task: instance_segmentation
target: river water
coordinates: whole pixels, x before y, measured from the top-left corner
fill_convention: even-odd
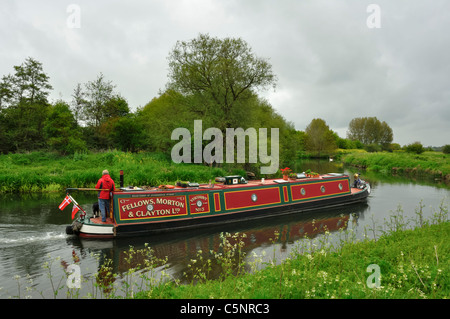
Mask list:
[[[167,272],[171,278],[184,278],[183,274],[191,269],[188,265],[198,258],[198,252],[219,251],[220,233],[246,233],[244,250],[248,261],[258,262],[258,269],[266,262],[280,262],[306,243],[319,242],[327,229],[327,241],[336,243],[349,237],[360,239],[379,235],[381,229],[387,230],[392,214],[403,217],[413,225],[418,225],[416,209],[422,204],[424,218],[430,218],[438,211],[441,204],[449,206],[450,188],[432,180],[414,180],[403,177],[363,173],[362,178],[371,183],[372,191],[366,204],[358,204],[343,208],[280,218],[274,218],[187,232],[139,238],[131,238],[116,240],[81,240],[65,234],[65,226],[71,223],[70,205],[62,212],[57,208],[66,194],[0,195],[0,298],[54,298],[56,290],[56,298],[66,298],[66,275],[60,261],[70,264],[74,263],[73,256],[79,259],[77,265],[83,278],[92,278],[106,262],[110,260],[113,273],[119,274],[116,283],[130,280],[124,274],[128,269],[127,254],[132,246],[134,250],[152,247],[155,256],[162,259],[167,258]],[[354,168],[345,168],[338,164],[320,161],[305,161],[297,164],[296,171],[310,169],[319,173],[336,172],[354,173]],[[92,203],[96,201],[96,193],[78,193],[73,196],[86,212],[91,212]],[[90,293],[101,298],[94,287],[94,279],[81,282],[80,298]]]

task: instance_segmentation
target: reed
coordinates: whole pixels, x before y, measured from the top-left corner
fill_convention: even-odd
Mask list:
[[[125,170],[125,185],[142,186],[157,186],[161,184],[174,183],[178,180],[184,180],[201,183],[206,183],[217,176],[226,174],[225,169],[208,167],[203,165],[185,164],[176,164],[162,154],[156,153],[126,153],[128,152],[113,151],[94,153],[76,153],[70,156],[64,157],[57,154],[42,152],[0,155],[0,193],[14,193],[55,192],[62,191],[69,187],[79,188],[84,187],[94,187],[104,169],[108,169],[112,177],[118,186],[120,170]]]
[[[450,181],[450,155],[439,152],[425,152],[419,155],[400,151],[396,152],[378,152],[374,153],[360,152],[354,152],[343,155],[341,160],[346,164],[367,169],[369,171],[388,173],[414,175],[412,176],[423,175],[441,178]]]

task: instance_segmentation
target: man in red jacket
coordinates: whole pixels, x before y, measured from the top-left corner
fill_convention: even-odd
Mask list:
[[[115,183],[111,178],[108,171],[104,170],[102,173],[102,177],[99,179],[95,188],[100,189],[106,189],[108,190],[99,191],[98,197],[99,207],[101,214],[102,218],[102,222],[106,222],[106,217],[109,216],[110,210],[110,206],[111,192],[115,190]]]

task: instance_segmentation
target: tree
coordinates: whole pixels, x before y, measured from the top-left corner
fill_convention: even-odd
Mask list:
[[[447,144],[442,147],[442,152],[445,154],[450,154],[450,144]]]
[[[139,150],[143,148],[145,142],[144,137],[142,133],[143,129],[143,125],[136,119],[136,115],[132,114],[127,115],[122,117],[117,118],[113,123],[113,128],[110,135],[114,147],[119,149],[123,151],[129,151],[134,152]]]
[[[195,97],[197,103],[191,104],[192,111],[202,117],[207,116],[216,120],[221,130],[235,126],[232,116],[239,102],[251,97],[250,91],[264,88],[268,86],[275,86],[276,79],[270,64],[264,59],[256,57],[246,42],[241,39],[227,38],[223,39],[213,38],[206,34],[201,34],[190,42],[178,41],[169,56],[169,80],[168,87],[185,95],[191,95]]]
[[[47,142],[51,149],[55,150],[62,154],[72,154],[78,151],[82,151],[86,150],[86,143],[81,139],[81,135],[77,124],[68,104],[63,101],[58,101],[55,105],[50,108],[44,129],[44,131]]]
[[[129,112],[128,102],[115,91],[115,85],[110,81],[106,80],[101,72],[94,81],[90,81],[84,84],[84,90],[80,84],[77,84],[72,96],[72,109],[76,119],[83,126],[82,129],[84,136],[84,140],[88,142],[89,147],[98,148],[107,148],[113,146],[111,134],[118,117],[126,116]]]
[[[14,66],[15,74],[12,79],[15,104],[20,104],[24,102],[28,104],[46,104],[48,103],[47,99],[49,92],[53,87],[49,84],[49,76],[43,72],[42,63],[30,57],[20,66]]]
[[[313,119],[307,127],[305,131],[305,146],[306,150],[317,154],[318,158],[325,152],[333,152],[337,148],[333,131],[331,130],[323,119]]]
[[[77,118],[86,121],[87,124],[97,127],[105,120],[114,116],[120,116],[128,113],[129,109],[126,100],[116,93],[114,92],[115,86],[111,81],[105,80],[103,75],[101,72],[96,80],[87,82],[85,85],[85,90],[82,90],[80,83],[74,90],[72,105]]]
[[[405,150],[409,153],[422,154],[425,150],[420,142],[417,141],[415,142],[405,146]]]
[[[45,143],[43,133],[43,128],[49,105],[47,98],[52,87],[49,83],[49,76],[43,72],[42,63],[30,57],[18,66],[14,66],[15,73],[11,75],[3,76],[0,85],[0,110],[3,114],[4,128],[4,137],[10,141],[7,151],[31,150],[41,148]]]
[[[387,149],[390,144],[393,140],[393,131],[385,121],[381,122],[375,117],[365,117],[361,118],[355,118],[351,120],[347,134],[348,138],[355,141],[358,140],[366,145],[375,144],[381,145],[383,148]]]

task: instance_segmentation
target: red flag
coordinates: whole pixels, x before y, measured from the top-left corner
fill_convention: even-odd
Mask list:
[[[75,205],[74,204],[72,211],[72,218],[73,220],[76,214],[79,210],[79,207]]]
[[[59,206],[60,211],[61,210],[65,210],[64,209],[71,201],[71,199],[69,195],[67,195],[63,201]]]

